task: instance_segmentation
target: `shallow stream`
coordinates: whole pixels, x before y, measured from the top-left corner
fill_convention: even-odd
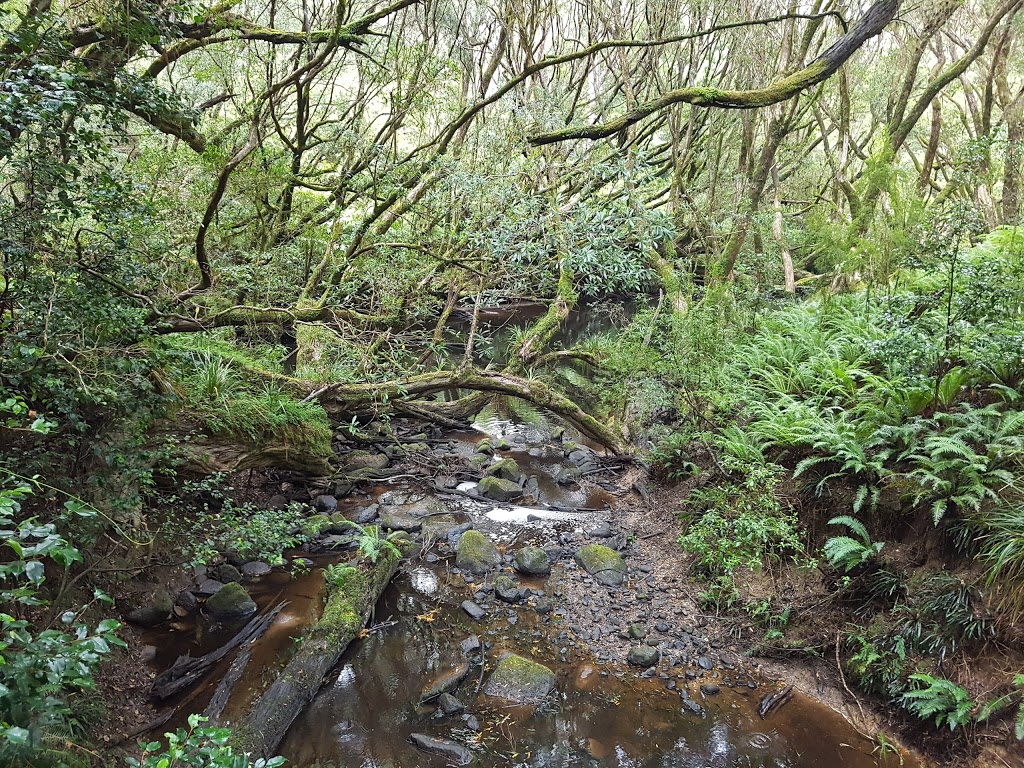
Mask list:
[[[504,571],[512,574],[510,552],[525,543],[564,548],[549,577],[516,577],[532,594],[514,606],[497,599],[486,578],[468,579],[454,568],[453,546],[443,538],[415,556],[381,597],[365,637],[354,642],[313,702],[294,724],[278,750],[297,768],[407,768],[448,764],[445,757],[420,752],[408,739],[414,732],[468,746],[477,766],[614,766],[620,768],[714,766],[851,766],[900,765],[898,757],[884,758],[837,713],[799,694],[763,720],[757,713],[759,701],[782,686],[744,672],[741,661],[709,646],[697,617],[664,615],[662,663],[648,670],[610,663],[588,650],[589,633],[607,637],[607,617],[623,631],[631,622],[654,623],[639,600],[616,604],[616,593],[627,594],[638,585],[654,590],[651,576],[631,565],[626,585],[617,590],[592,584],[613,607],[590,626],[566,602],[587,577],[572,559],[573,547],[595,522],[615,522],[616,494],[593,484],[558,484],[552,479],[568,462],[542,421],[524,425],[491,410],[475,425],[497,443],[508,441],[500,456],[515,458],[525,476],[537,478],[537,500],[520,508],[438,492],[425,494],[421,486],[384,486],[342,501],[341,510],[353,517],[374,503],[382,509],[428,504],[485,532],[505,555]],[[252,660],[220,720],[228,726],[272,680],[320,609],[323,584],[321,568],[336,556],[318,556],[309,572],[294,578],[278,569],[249,587],[263,612],[284,599],[290,604],[254,647]],[[513,706],[480,693],[481,684],[501,654],[509,651],[547,665],[557,676],[556,692],[538,707]],[[153,630],[149,640],[160,649],[154,665],[163,670],[181,653],[200,654],[220,645],[231,633],[204,633],[202,621]],[[447,717],[435,705],[419,703],[424,686],[465,662],[460,643],[473,635],[482,642],[484,658],[452,692],[467,710]],[[182,713],[202,710],[229,659],[204,687],[178,702]],[[482,433],[449,434],[453,454],[471,454]],[[488,615],[476,622],[459,606],[467,598],[479,603]],[[620,634],[622,648],[637,642]]]

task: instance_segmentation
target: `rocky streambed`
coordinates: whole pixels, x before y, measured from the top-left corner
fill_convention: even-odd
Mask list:
[[[838,714],[751,668],[727,634],[689,603],[682,575],[649,543],[659,536],[622,512],[620,499],[635,492],[630,471],[560,432],[491,417],[478,425],[484,433],[451,433],[443,447],[425,442],[382,461],[359,459],[355,469],[376,471],[401,459],[409,470],[378,486],[321,488],[309,493],[317,510],[306,523],[320,532],[308,548],[309,573],[294,580],[281,570],[242,563],[231,600],[216,601],[217,585],[205,604],[253,614],[241,591],[261,615],[285,602],[267,631],[247,648],[252,657],[218,716],[226,726],[241,717],[291,655],[322,604],[323,568],[344,556],[357,543],[345,519],[401,533],[413,542],[396,580],[385,590],[361,638],[353,643],[310,704],[295,721],[277,750],[295,766],[411,766],[456,764],[538,766],[752,766],[881,765],[886,760]],[[199,631],[200,623],[150,629],[156,666],[166,667],[180,652],[203,653],[225,641],[231,630]],[[229,670],[226,656],[204,688],[169,702],[183,711],[201,711]],[[235,573],[197,573],[202,582]]]

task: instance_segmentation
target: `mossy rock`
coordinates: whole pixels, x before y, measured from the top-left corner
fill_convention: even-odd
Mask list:
[[[481,469],[487,465],[490,461],[490,457],[486,454],[478,453],[474,453],[467,461],[468,464],[474,468]]]
[[[475,453],[482,455],[490,456],[494,454],[494,449],[490,439],[488,438],[484,438],[475,446]]]
[[[631,665],[646,668],[653,666],[658,663],[660,656],[659,649],[646,645],[639,645],[631,648],[627,656],[627,662]]]
[[[577,562],[581,566],[599,582],[607,586],[617,587],[623,583],[626,569],[625,562],[618,553],[606,546],[597,544],[591,544],[583,547],[576,553],[575,558]]]
[[[363,450],[355,450],[340,458],[340,471],[344,473],[364,469],[381,469],[385,468],[389,465],[389,461],[388,457],[382,454]]]
[[[520,498],[523,494],[522,488],[516,483],[509,480],[491,476],[487,476],[482,479],[478,486],[481,493],[485,497],[498,501],[505,502]]]
[[[521,473],[518,464],[514,459],[508,458],[504,458],[488,466],[484,471],[485,477],[495,477],[514,482],[518,482],[521,477]]]
[[[141,627],[153,627],[168,618],[174,609],[174,598],[166,588],[159,588],[146,603],[134,609],[125,616],[128,621]]]
[[[545,550],[532,546],[525,546],[515,552],[515,567],[517,571],[525,575],[540,575],[545,576],[551,573],[551,560],[549,555]]]
[[[226,585],[207,600],[205,608],[207,614],[213,619],[223,622],[239,622],[247,619],[257,612],[258,608],[246,590],[240,584],[232,582]]]
[[[326,515],[319,514],[313,515],[304,519],[300,522],[300,531],[303,536],[308,538],[316,536],[325,531],[333,525],[332,518]]]
[[[468,530],[460,537],[456,557],[456,564],[459,569],[478,575],[485,573],[497,567],[501,561],[501,557],[494,543],[483,534],[475,530]]]
[[[541,664],[514,654],[510,654],[499,660],[484,689],[484,693],[489,696],[520,704],[535,704],[544,700],[556,687],[556,676],[550,669]]]

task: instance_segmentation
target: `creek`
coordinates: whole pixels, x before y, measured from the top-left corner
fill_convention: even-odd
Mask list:
[[[798,692],[763,719],[757,709],[764,698],[782,689],[785,683],[761,678],[715,638],[707,617],[692,614],[677,600],[682,580],[659,581],[650,565],[631,555],[637,532],[622,528],[617,509],[630,488],[620,486],[595,446],[554,426],[543,414],[499,407],[485,409],[470,432],[446,432],[429,454],[435,463],[470,466],[484,439],[495,449],[494,459],[514,458],[531,499],[502,504],[476,497],[476,483],[453,472],[444,484],[405,475],[338,499],[338,513],[365,522],[405,521],[420,545],[379,600],[364,636],[353,642],[310,704],[294,723],[277,750],[295,768],[404,768],[447,765],[471,754],[476,766],[663,768],[719,766],[778,767],[916,765],[911,757],[884,757],[839,714]],[[285,600],[288,604],[253,647],[251,661],[234,689],[219,723],[229,726],[241,717],[282,668],[322,609],[325,567],[347,555],[296,553],[308,558],[309,570],[296,576],[280,568],[245,585],[263,613]],[[555,674],[555,690],[538,704],[522,705],[487,696],[482,690],[497,661],[509,652],[542,663]],[[214,629],[195,616],[148,631],[145,640],[157,648],[154,670],[166,670],[180,654],[200,655],[216,648],[231,636],[233,629]],[[481,576],[460,572],[455,563],[457,537],[470,525],[496,543],[502,559],[497,569]],[[573,555],[587,543],[601,543],[622,551],[627,567],[622,587],[604,587],[578,565]],[[169,726],[180,725],[188,712],[202,711],[230,662],[229,656],[201,686],[168,702],[177,711]],[[465,710],[445,714],[435,701],[421,702],[425,687],[469,663],[468,674],[449,691]],[[525,544],[547,549],[553,562],[549,576],[522,576],[513,569],[513,553]],[[657,649],[657,661],[648,668],[630,666],[608,648],[628,649],[639,645]],[[417,733],[456,746],[446,756],[421,751],[409,741]],[[509,602],[493,586],[499,571],[512,578],[519,593]],[[485,615],[473,620],[462,605],[471,600]]]

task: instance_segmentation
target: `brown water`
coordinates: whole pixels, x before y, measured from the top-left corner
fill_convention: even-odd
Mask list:
[[[444,573],[421,568],[390,587],[378,607],[377,620],[397,620],[397,624],[353,645],[324,689],[289,732],[279,751],[297,768],[332,765],[366,768],[444,765],[444,759],[419,752],[406,740],[414,732],[470,743],[478,751],[473,765],[530,767],[595,766],[683,768],[713,766],[851,766],[899,765],[897,757],[885,762],[872,754],[872,744],[858,735],[839,715],[800,695],[763,721],[756,714],[757,703],[770,687],[722,689],[722,693],[702,701],[698,681],[689,682],[691,696],[704,705],[705,717],[682,712],[679,693],[667,690],[668,680],[640,678],[635,671],[604,670],[585,655],[562,656],[556,637],[562,628],[557,618],[542,618],[529,609],[507,609],[519,619],[514,627],[504,617],[476,626],[456,608],[464,589],[444,584]],[[460,660],[459,642],[474,631],[492,645],[486,655],[492,662],[502,650],[512,650],[549,665],[559,677],[559,695],[538,710],[501,706],[475,693],[479,674],[476,667],[455,693],[478,719],[480,732],[470,731],[459,718],[443,718],[418,703],[420,692],[429,679],[455,667]],[[676,686],[688,684],[680,667]]]
[[[385,593],[375,611],[368,636],[353,643],[318,695],[289,731],[279,750],[294,768],[407,768],[445,765],[444,758],[419,752],[407,740],[412,732],[458,741],[475,749],[474,765],[534,768],[564,766],[632,768],[690,768],[720,766],[809,767],[917,766],[910,758],[882,757],[835,712],[799,694],[763,721],[757,714],[758,701],[777,686],[727,668],[690,681],[685,672],[701,672],[695,667],[671,667],[671,677],[643,678],[637,670],[599,665],[574,638],[590,627],[570,627],[558,610],[539,614],[531,604],[516,607],[490,602],[490,618],[474,624],[458,606],[479,588],[450,573],[450,552],[440,551],[441,559],[429,565],[422,557],[407,567]],[[489,667],[476,667],[454,693],[476,719],[476,729],[459,717],[446,718],[418,701],[425,683],[463,662],[459,642],[475,632],[485,642],[488,666],[505,650],[546,663],[558,676],[557,694],[537,710],[504,706],[477,693]],[[277,571],[249,588],[263,612],[285,599],[288,606],[254,647],[252,660],[226,708],[221,724],[230,725],[270,683],[296,647],[294,641],[316,619],[322,607],[323,578],[320,569],[331,559],[315,558],[316,568],[295,578]],[[512,447],[501,455],[515,458],[524,472],[539,478],[541,506],[605,508],[615,505],[614,496],[600,489],[558,486],[549,477],[564,461],[562,455],[544,448],[547,424],[526,425],[500,413],[490,413],[478,425],[493,436],[508,439]],[[506,547],[520,541],[555,542],[559,531],[579,525],[577,517],[522,524],[488,517],[490,505],[463,499],[461,512]],[[151,632],[147,640],[159,648],[155,666],[162,671],[181,653],[201,654],[216,648],[233,634],[231,630],[212,631],[200,621],[186,621]],[[202,711],[231,660],[229,656],[201,688],[170,703],[182,707],[169,727],[183,724],[186,713]],[[579,577],[557,564],[550,579],[525,582],[526,586],[557,596],[562,581]],[[341,503],[344,510],[375,500],[385,491],[416,491],[384,486]],[[454,434],[455,452],[469,452],[480,435]],[[683,710],[680,688],[705,709],[703,717]],[[707,681],[721,684],[721,693],[703,698],[699,686]]]

